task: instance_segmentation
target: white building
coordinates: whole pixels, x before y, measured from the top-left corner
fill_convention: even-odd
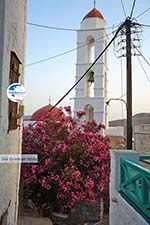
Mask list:
[[[23,76],[24,54],[25,34],[26,0],[0,0],[0,154],[21,154],[21,144],[22,140],[21,136],[22,130],[21,130],[23,107],[22,103],[15,103],[8,100],[7,95],[7,88],[11,83],[18,82],[23,83]],[[18,196],[20,177],[20,164],[0,163],[0,225],[17,225],[18,200]]]
[[[82,110],[86,111],[86,119],[90,121],[90,120],[94,119],[98,122],[107,123],[107,114],[105,104],[106,99],[107,101],[108,87],[108,77],[107,54],[107,50],[103,55],[92,68],[87,74],[78,84],[75,91],[74,108],[75,115],[77,111]],[[108,42],[108,37],[105,30],[105,26],[106,24],[103,16],[95,7],[82,19],[81,26],[80,30],[77,30],[77,53],[76,76],[76,80],[77,82],[80,78],[94,61],[106,46]]]

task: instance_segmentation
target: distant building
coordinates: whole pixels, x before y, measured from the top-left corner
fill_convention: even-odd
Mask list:
[[[26,0],[1,0],[0,3],[0,154],[21,154],[22,130],[22,121],[23,107],[22,103],[16,103],[8,100],[7,95],[7,87],[12,83],[23,83],[24,78],[23,74],[24,66],[24,52],[25,40],[26,6]],[[18,197],[20,177],[20,164],[0,163],[0,225],[17,225],[18,203]]]
[[[107,114],[106,110],[105,103],[107,99],[108,91],[108,69],[107,54],[107,50],[103,55],[91,69],[86,75],[78,84],[75,89],[74,110],[75,115],[77,111],[82,110],[86,111],[86,120],[90,120],[94,119],[98,122],[101,122],[107,124]],[[81,26],[80,30],[77,30],[77,53],[76,76],[76,82],[77,82],[94,61],[102,51],[106,47],[108,42],[108,38],[107,34],[105,30],[105,21],[103,16],[100,11],[98,11],[95,7],[87,14],[86,14],[81,22]]]
[[[31,115],[25,115],[23,118],[23,124],[25,127],[29,125],[30,123],[31,125]]]

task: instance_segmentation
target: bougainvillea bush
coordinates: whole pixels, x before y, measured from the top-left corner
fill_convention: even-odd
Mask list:
[[[69,114],[65,117],[63,117],[58,121],[52,119],[48,113],[43,120],[32,126],[25,127],[23,133],[23,154],[38,154],[38,164],[23,164],[22,169],[22,175],[24,182],[24,194],[26,199],[31,199],[37,208],[46,212],[51,208],[55,211],[66,213],[69,213],[74,207],[76,202],[80,200],[86,201],[93,204],[98,196],[102,196],[105,191],[105,187],[108,187],[110,170],[109,166],[110,160],[110,152],[109,139],[102,134],[104,127],[102,124],[97,125],[95,121],[89,122],[81,122],[80,119],[85,112],[77,112],[78,119],[73,119]],[[65,106],[66,111],[69,112],[70,108]]]

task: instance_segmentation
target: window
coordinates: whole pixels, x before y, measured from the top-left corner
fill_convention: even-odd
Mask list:
[[[21,63],[16,54],[14,53],[16,52],[11,52],[10,67],[9,80],[9,84],[16,83],[20,82],[19,81],[19,75],[20,77],[19,68]],[[17,129],[17,115],[18,103],[13,102],[9,100],[8,107],[9,112],[8,113],[9,121],[8,130],[12,130]]]

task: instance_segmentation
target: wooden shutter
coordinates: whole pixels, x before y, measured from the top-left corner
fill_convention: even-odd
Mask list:
[[[19,81],[19,75],[20,77],[19,68],[21,63],[20,61],[15,53],[16,52],[11,52],[10,66],[9,83],[10,84],[14,83],[18,83]],[[8,130],[12,130],[17,129],[17,115],[18,103],[12,102],[10,99],[9,102],[9,125]]]

